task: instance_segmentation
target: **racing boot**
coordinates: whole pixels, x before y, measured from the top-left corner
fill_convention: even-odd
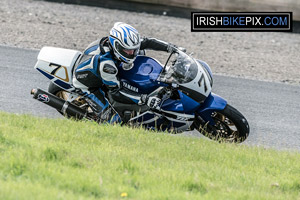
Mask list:
[[[98,89],[85,96],[85,98],[90,107],[95,115],[95,121],[99,122],[100,123],[108,122],[109,123],[115,123],[120,121],[120,120],[119,116],[109,104],[104,95],[103,91],[100,90],[102,89]]]

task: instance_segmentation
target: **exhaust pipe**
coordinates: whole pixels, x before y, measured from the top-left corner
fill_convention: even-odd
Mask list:
[[[85,110],[80,108],[79,107],[56,96],[41,89],[37,88],[38,89],[32,89],[31,91],[31,95],[33,95],[33,98],[54,108],[63,113],[63,115],[74,117],[77,119],[82,119],[82,118],[87,116],[87,114]]]

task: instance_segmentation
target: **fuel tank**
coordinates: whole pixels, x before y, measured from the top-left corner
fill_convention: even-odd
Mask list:
[[[119,70],[119,75],[122,87],[124,87],[131,91],[136,92],[143,94],[148,94],[155,90],[156,89],[161,86],[167,86],[165,85],[167,84],[156,81],[163,69],[163,66],[156,60],[152,58],[145,56],[137,56],[137,57],[134,62],[134,67],[129,70],[124,70],[120,65]]]

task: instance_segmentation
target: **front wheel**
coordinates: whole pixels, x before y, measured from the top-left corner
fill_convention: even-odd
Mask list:
[[[237,110],[233,107],[227,104],[224,110],[218,111],[213,112],[211,116],[216,124],[210,125],[209,123],[205,123],[201,121],[201,117],[199,115],[196,119],[194,123],[196,129],[202,134],[210,139],[215,140],[222,142],[230,142],[239,143],[244,141],[248,137],[249,133],[249,125],[247,121],[243,115]]]

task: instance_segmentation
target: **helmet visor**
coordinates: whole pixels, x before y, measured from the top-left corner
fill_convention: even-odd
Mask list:
[[[132,49],[127,49],[122,46],[118,41],[115,41],[115,47],[118,52],[123,56],[128,59],[132,59],[134,58],[138,55],[139,49],[140,48]]]

